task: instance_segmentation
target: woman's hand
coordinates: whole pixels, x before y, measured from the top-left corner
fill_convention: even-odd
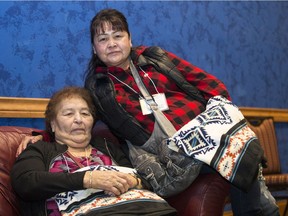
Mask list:
[[[18,147],[17,151],[16,152],[16,157],[18,157],[21,153],[27,146],[30,143],[34,143],[38,141],[43,139],[43,136],[42,135],[38,135],[36,136],[25,136],[24,139],[23,139]]]
[[[139,181],[133,175],[114,171],[88,171],[85,173],[84,180],[84,187],[87,188],[101,189],[105,191],[107,194],[114,195],[118,196],[126,192],[131,188],[133,188],[137,186]]]

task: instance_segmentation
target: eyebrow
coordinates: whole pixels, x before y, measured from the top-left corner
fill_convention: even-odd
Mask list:
[[[62,109],[62,111],[72,111],[76,109],[73,108],[66,108]],[[87,107],[82,107],[84,108],[80,108],[80,112],[81,111],[85,110],[86,112],[86,110],[89,111],[91,110]]]
[[[103,33],[96,34],[96,36],[107,35],[109,35],[105,32]],[[116,30],[111,32],[113,33],[111,34],[114,34],[118,32],[124,32],[120,30]]]

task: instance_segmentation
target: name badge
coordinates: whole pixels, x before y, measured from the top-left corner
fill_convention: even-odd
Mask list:
[[[162,111],[169,110],[169,108],[167,102],[166,97],[164,93],[153,94],[152,96],[157,104],[158,105],[157,108]],[[142,112],[143,115],[147,115],[152,113],[152,110],[147,101],[143,98],[139,98],[139,100]]]

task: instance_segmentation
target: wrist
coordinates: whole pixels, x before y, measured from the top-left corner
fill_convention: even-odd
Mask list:
[[[93,173],[92,171],[89,171],[89,188],[92,188],[92,185]]]
[[[142,183],[141,179],[136,176],[137,183],[135,187],[137,189],[141,189],[142,187]]]
[[[92,185],[93,181],[92,183],[93,176],[93,172],[91,171],[86,171],[84,176],[83,183],[83,187],[87,189],[92,188]]]
[[[132,175],[135,181],[135,183],[133,188],[140,189],[142,188],[142,183],[141,179],[136,176],[138,175]]]

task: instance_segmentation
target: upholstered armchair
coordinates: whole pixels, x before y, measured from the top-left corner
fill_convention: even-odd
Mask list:
[[[260,143],[264,150],[264,154],[267,160],[267,168],[263,168],[263,174],[267,185],[270,191],[272,191],[274,196],[277,198],[288,198],[288,173],[283,173],[281,169],[279,154],[278,145],[275,128],[273,118],[269,117],[255,117],[249,119],[251,128],[256,134],[258,138]],[[275,193],[275,192],[283,191],[283,193]]]

